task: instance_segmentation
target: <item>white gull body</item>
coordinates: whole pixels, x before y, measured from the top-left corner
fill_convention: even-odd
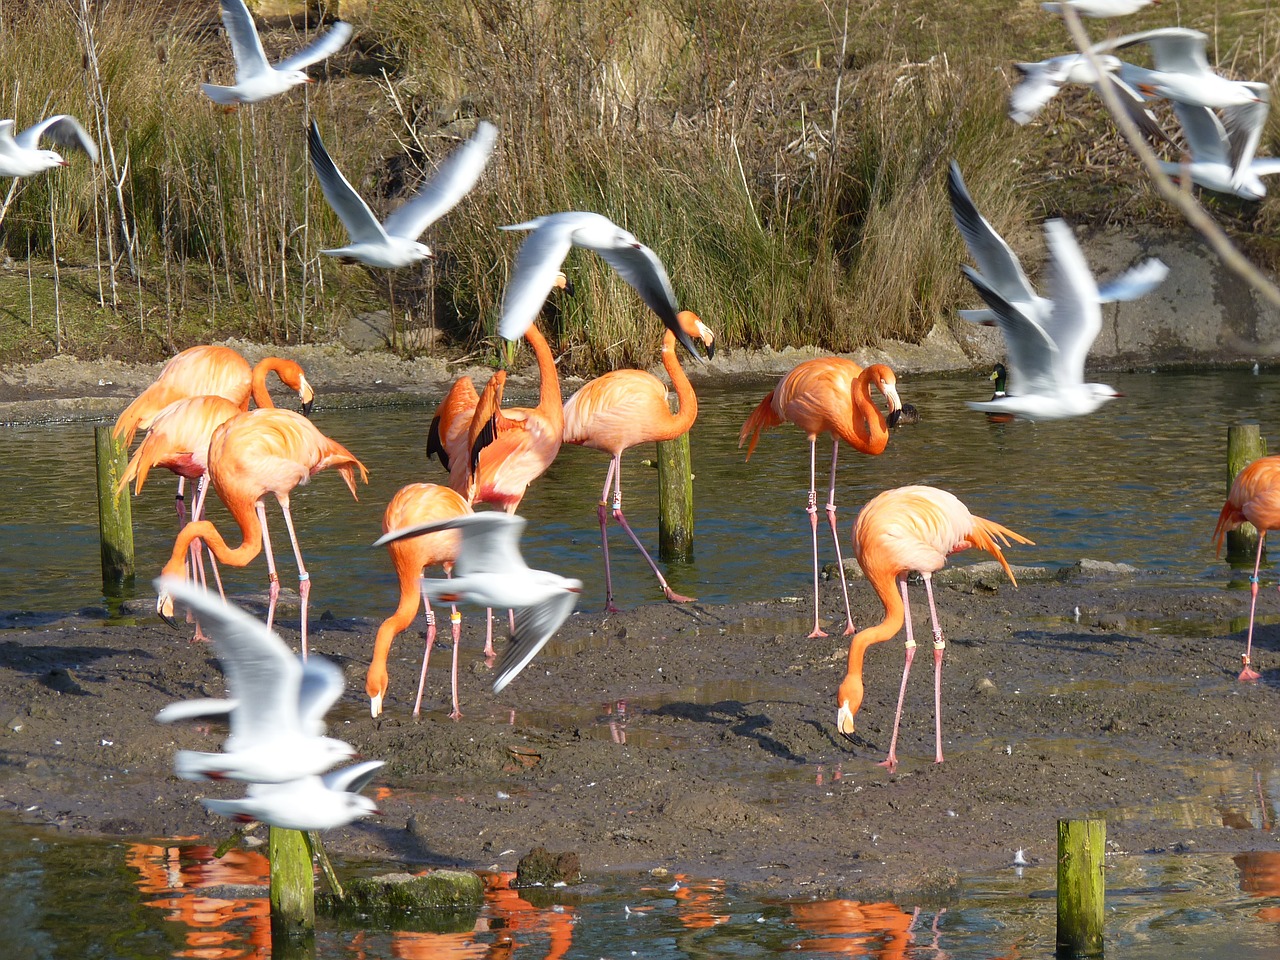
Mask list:
[[[308,130],[309,154],[326,199],[348,232],[351,242],[344,247],[321,250],[327,255],[361,262],[374,267],[396,269],[432,257],[431,247],[417,240],[424,230],[455,206],[474,186],[487,164],[497,138],[497,127],[486,121],[479,122],[471,138],[442,161],[433,176],[380,223],[368,206],[337,168],[324,146],[314,119]]]
[[[344,825],[362,817],[379,813],[374,800],[359,793],[385,761],[366,761],[319,776],[311,776],[280,783],[255,783],[250,785],[244,797],[236,799],[203,798],[202,802],[211,812],[244,822],[257,821],[280,828],[304,831],[325,830]]]
[[[1101,329],[1101,310],[1097,285],[1071,230],[1063,220],[1047,220],[1044,227],[1050,254],[1049,276],[1050,308],[1047,315],[1037,321],[1010,303],[984,277],[966,265],[962,269],[991,308],[1006,343],[1008,376],[1006,397],[983,402],[968,402],[969,407],[987,412],[1010,414],[1030,420],[1058,419],[1089,414],[1120,393],[1105,384],[1084,382],[1085,357]]]
[[[532,660],[572,611],[582,590],[581,581],[528,567],[519,550],[519,538],[526,524],[523,518],[500,511],[486,511],[388,532],[373,545],[380,546],[397,539],[448,529],[460,529],[463,538],[451,580],[423,579],[422,591],[433,600],[468,601],[484,607],[512,609],[516,614],[512,642],[498,667],[493,689],[499,692]]]
[[[504,230],[532,230],[519,249],[504,299],[499,327],[500,335],[509,340],[519,340],[537,317],[572,246],[579,246],[597,253],[631,286],[693,356],[704,359],[678,321],[679,306],[666,270],[657,254],[628,231],[602,215],[583,211],[569,211],[539,217],[519,224],[504,226]]]
[[[1147,98],[1163,98],[1189,105],[1220,109],[1259,101],[1263,96],[1261,90],[1267,86],[1260,82],[1230,80],[1211,69],[1206,56],[1207,35],[1199,31],[1185,28],[1166,27],[1128,35],[1113,41],[1112,48],[1119,49],[1143,43],[1149,47],[1155,69],[1132,66],[1128,74],[1128,82]]]
[[[46,139],[65,146],[74,146],[84,151],[96,163],[99,154],[96,144],[81,124],[73,116],[61,114],[46,118],[15,135],[15,120],[9,119],[0,121],[0,177],[28,177],[59,166],[65,166],[68,162],[56,151],[39,147],[40,141]]]
[[[192,608],[211,637],[227,681],[229,698],[194,701],[190,706],[170,705],[157,716],[164,722],[205,714],[228,712],[231,732],[220,753],[179,750],[175,757],[175,773],[185,780],[232,779],[248,782],[275,783],[318,774],[355,755],[354,749],[343,741],[323,736],[323,715],[342,693],[344,682],[340,669],[322,658],[310,657],[305,668],[279,637],[254,618],[181,578],[159,577],[156,588]]]
[[[228,86],[202,82],[201,89],[214,102],[230,107],[242,103],[254,103],[282,93],[296,86],[310,81],[304,68],[323,60],[340,50],[351,38],[353,30],[350,24],[340,21],[290,57],[274,65],[268,61],[251,14],[243,0],[221,0],[221,14],[236,65],[236,83]]]
[[[1190,161],[1185,171],[1194,183],[1204,188],[1250,200],[1261,200],[1268,192],[1260,177],[1280,173],[1280,158],[1255,156],[1269,112],[1269,89],[1264,86],[1262,98],[1256,102],[1225,108],[1220,119],[1210,108],[1174,103],[1174,110],[1182,124],[1190,153]],[[1161,167],[1168,175],[1179,177],[1184,174],[1183,164],[1161,160]]]

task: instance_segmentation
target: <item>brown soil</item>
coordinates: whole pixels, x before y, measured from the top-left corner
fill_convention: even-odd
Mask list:
[[[836,735],[834,693],[844,668],[846,638],[806,639],[808,606],[783,599],[728,607],[647,605],[613,616],[580,612],[510,688],[494,696],[478,647],[479,615],[466,612],[461,677],[462,721],[447,719],[447,651],[436,654],[422,720],[410,717],[419,642],[402,636],[393,653],[391,697],[382,719],[369,719],[362,680],[376,622],[326,620],[315,626],[312,648],[342,664],[349,690],[331,716],[333,732],[387,765],[374,785],[384,816],[326,834],[330,849],[345,856],[508,870],[533,846],[578,853],[587,872],[664,868],[737,881],[777,893],[888,893],[946,888],[963,872],[1001,869],[1021,847],[1031,860],[1053,858],[1057,817],[1103,814],[1113,851],[1233,851],[1274,844],[1269,834],[1251,829],[1250,770],[1276,760],[1278,692],[1272,683],[1244,684],[1234,679],[1242,636],[1226,625],[1244,612],[1248,592],[1166,585],[1143,577],[1036,580],[1029,570],[1020,590],[989,577],[938,586],[938,599],[948,640],[943,687],[945,763],[934,764],[930,644],[923,643],[907,696],[896,774],[876,764],[886,753],[903,657],[898,640],[871,649],[857,744]],[[103,625],[102,610],[0,633],[0,797],[25,816],[70,830],[142,836],[228,835],[233,824],[205,813],[197,798],[237,794],[235,785],[182,783],[170,775],[175,748],[217,749],[221,731],[158,725],[152,715],[172,700],[222,694],[221,676],[209,649],[164,626],[138,601],[136,625]],[[1214,801],[1203,778],[1227,770],[1247,788]],[[865,624],[879,612],[865,583],[854,582],[855,616]],[[1212,822],[1175,813],[1185,798],[1216,809]],[[824,616],[838,625],[839,591],[824,585]],[[1264,676],[1275,645],[1275,629],[1261,628]],[[285,610],[283,636],[296,643],[296,613]],[[1280,612],[1275,590],[1261,600],[1265,614]]]

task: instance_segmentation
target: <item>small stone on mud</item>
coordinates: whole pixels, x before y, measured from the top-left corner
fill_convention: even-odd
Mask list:
[[[1097,628],[1114,632],[1121,632],[1125,630],[1127,623],[1126,619],[1123,615],[1115,614],[1101,616],[1097,622]]]
[[[45,686],[57,692],[79,695],[87,693],[70,670],[63,668],[55,668],[47,673],[41,681]]]
[[[973,686],[972,691],[975,695],[986,696],[992,695],[998,691],[996,684],[989,678],[983,677],[976,681]]]

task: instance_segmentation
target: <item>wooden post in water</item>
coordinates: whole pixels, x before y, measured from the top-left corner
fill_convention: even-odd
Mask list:
[[[1227,448],[1227,493],[1240,472],[1252,462],[1266,455],[1266,444],[1261,435],[1259,424],[1253,420],[1228,427]],[[1252,562],[1256,556],[1259,540],[1259,534],[1255,527],[1246,522],[1226,534],[1227,560],[1237,562]]]
[[[273,945],[273,956],[278,956],[277,945],[306,942],[314,936],[315,919],[314,898],[314,873],[310,849],[305,835],[300,831],[271,826],[269,830],[268,855],[270,870],[270,922]]]
[[[1059,958],[1097,957],[1103,954],[1103,926],[1105,891],[1104,861],[1106,824],[1102,819],[1058,820],[1057,902],[1057,954]]]
[[[95,447],[101,554],[101,564],[104,592],[110,595],[118,594],[122,587],[134,580],[134,546],[131,522],[131,503],[128,491],[122,491],[117,496],[117,486],[127,466],[127,450],[124,443],[112,436],[112,427],[108,425],[95,426]]]
[[[657,463],[659,475],[659,558],[665,561],[678,560],[689,561],[692,557],[694,526],[693,497],[693,479],[691,465],[690,436],[688,432],[672,440],[657,442]]]

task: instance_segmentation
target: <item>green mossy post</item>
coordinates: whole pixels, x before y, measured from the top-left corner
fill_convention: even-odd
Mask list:
[[[659,477],[659,558],[665,561],[679,560],[688,562],[692,557],[694,528],[693,489],[689,432],[677,438],[657,443],[657,461]]]
[[[277,946],[308,943],[314,936],[315,920],[315,883],[311,852],[306,836],[302,832],[270,826],[269,830],[268,853],[270,868],[270,919],[274,956],[278,956]]]
[[[101,564],[104,592],[110,597],[135,580],[134,545],[131,521],[131,501],[127,490],[116,493],[118,484],[127,466],[127,450],[123,442],[113,437],[111,425],[95,426],[95,449],[101,552]]]
[[[1057,957],[1062,958],[1097,957],[1103,954],[1103,927],[1105,892],[1104,858],[1105,850],[1106,822],[1102,819],[1058,820],[1057,920]]]
[[[1238,474],[1253,461],[1267,455],[1266,444],[1260,433],[1260,427],[1257,422],[1249,421],[1228,427],[1227,444],[1227,490],[1228,494]],[[1226,554],[1229,561],[1246,563],[1255,560],[1260,536],[1255,527],[1246,522],[1226,534]]]

